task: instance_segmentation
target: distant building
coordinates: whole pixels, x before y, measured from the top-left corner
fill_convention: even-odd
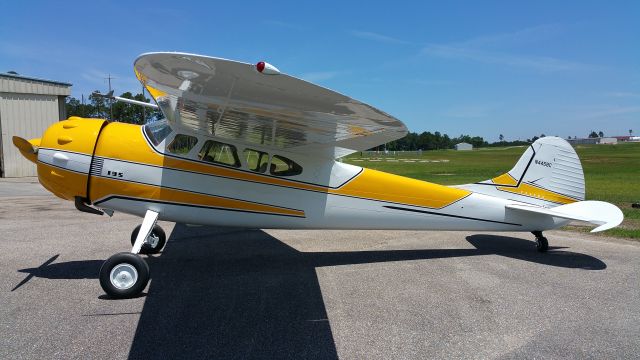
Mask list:
[[[575,139],[568,139],[567,141],[572,145],[577,145],[594,144],[598,144],[598,142],[599,138],[582,138],[578,139],[574,138]]]
[[[636,141],[640,141],[640,137],[636,136],[615,136],[618,142]]]
[[[611,137],[601,137],[590,138],[570,139],[566,140],[572,145],[599,144],[616,144],[620,142],[632,141],[630,136],[615,136]]]
[[[463,142],[455,145],[455,149],[459,151],[461,151],[472,150],[473,148],[472,144],[471,144]]]
[[[599,138],[599,140],[598,144],[617,144],[618,140],[616,137],[602,137],[604,138]]]
[[[14,177],[37,176],[36,167],[22,156],[12,143],[12,137],[16,135],[28,139],[41,137],[43,133],[51,124],[66,118],[65,109],[65,97],[70,95],[72,85],[68,83],[34,78],[23,76],[13,73],[0,73],[0,177]]]

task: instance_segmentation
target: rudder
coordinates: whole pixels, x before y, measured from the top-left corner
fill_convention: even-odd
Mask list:
[[[585,200],[585,187],[583,170],[579,159],[573,147],[564,139],[557,137],[543,137],[531,144],[512,169],[506,173],[495,178],[477,183],[460,186],[472,191],[541,205],[560,205]]]

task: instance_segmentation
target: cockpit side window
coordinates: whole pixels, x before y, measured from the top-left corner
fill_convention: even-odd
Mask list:
[[[269,161],[269,155],[268,153],[250,149],[246,149],[242,152],[246,161],[247,166],[249,170],[260,173],[264,173],[267,169]]]
[[[165,120],[162,120],[153,122],[144,125],[144,131],[147,136],[155,146],[159,145],[172,131],[171,127],[167,124],[169,123]]]
[[[303,170],[301,166],[292,160],[282,156],[277,155],[273,155],[271,161],[270,170],[270,174],[278,176],[293,176],[301,174]]]
[[[198,140],[196,137],[188,135],[181,134],[177,134],[174,138],[169,146],[167,146],[167,151],[171,152],[171,153],[180,155],[184,155],[188,154],[193,147],[197,144]]]
[[[235,167],[240,167],[240,162],[237,154],[237,150],[234,145],[226,144],[211,140],[207,140],[198,155],[200,160],[214,163],[218,163]]]

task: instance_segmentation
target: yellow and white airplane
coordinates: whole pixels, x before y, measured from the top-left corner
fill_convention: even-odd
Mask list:
[[[268,63],[249,64],[217,58],[181,53],[151,53],[142,55],[134,63],[135,74],[152,96],[166,118],[143,126],[74,117],[50,126],[40,139],[13,138],[14,143],[26,158],[37,164],[39,182],[58,197],[75,202],[77,210],[99,214],[119,211],[144,217],[142,223],[132,232],[132,251],[117,254],[106,260],[100,271],[100,283],[107,294],[118,299],[135,296],[144,290],[150,277],[148,265],[138,254],[159,253],[166,242],[166,235],[156,223],[157,219],[192,224],[264,228],[307,229],[391,229],[525,231],[535,234],[538,251],[547,251],[548,243],[542,231],[562,226],[575,219],[599,225],[592,231],[601,231],[619,225],[624,217],[615,205],[598,201],[584,201],[585,187],[582,168],[576,153],[565,140],[555,137],[545,137],[531,144],[510,172],[489,180],[460,186],[444,186],[385,173],[339,162],[337,158],[403,137],[408,131],[401,121],[373,107],[335,92],[284,74]]]

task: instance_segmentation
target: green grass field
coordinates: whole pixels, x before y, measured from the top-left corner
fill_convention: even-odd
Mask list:
[[[527,147],[505,147],[503,148],[486,148],[469,151],[441,150],[425,151],[419,156],[414,152],[402,154],[381,154],[354,153],[343,160],[347,163],[441,184],[452,185],[476,182],[492,178],[510,170]],[[576,150],[582,162],[586,181],[587,199],[600,200],[611,202],[619,206],[625,214],[625,220],[620,227],[604,232],[605,234],[621,237],[640,239],[640,209],[633,209],[630,204],[640,202],[640,143],[622,143],[615,145],[578,145]],[[570,226],[569,229],[580,231],[587,230],[581,227]]]

